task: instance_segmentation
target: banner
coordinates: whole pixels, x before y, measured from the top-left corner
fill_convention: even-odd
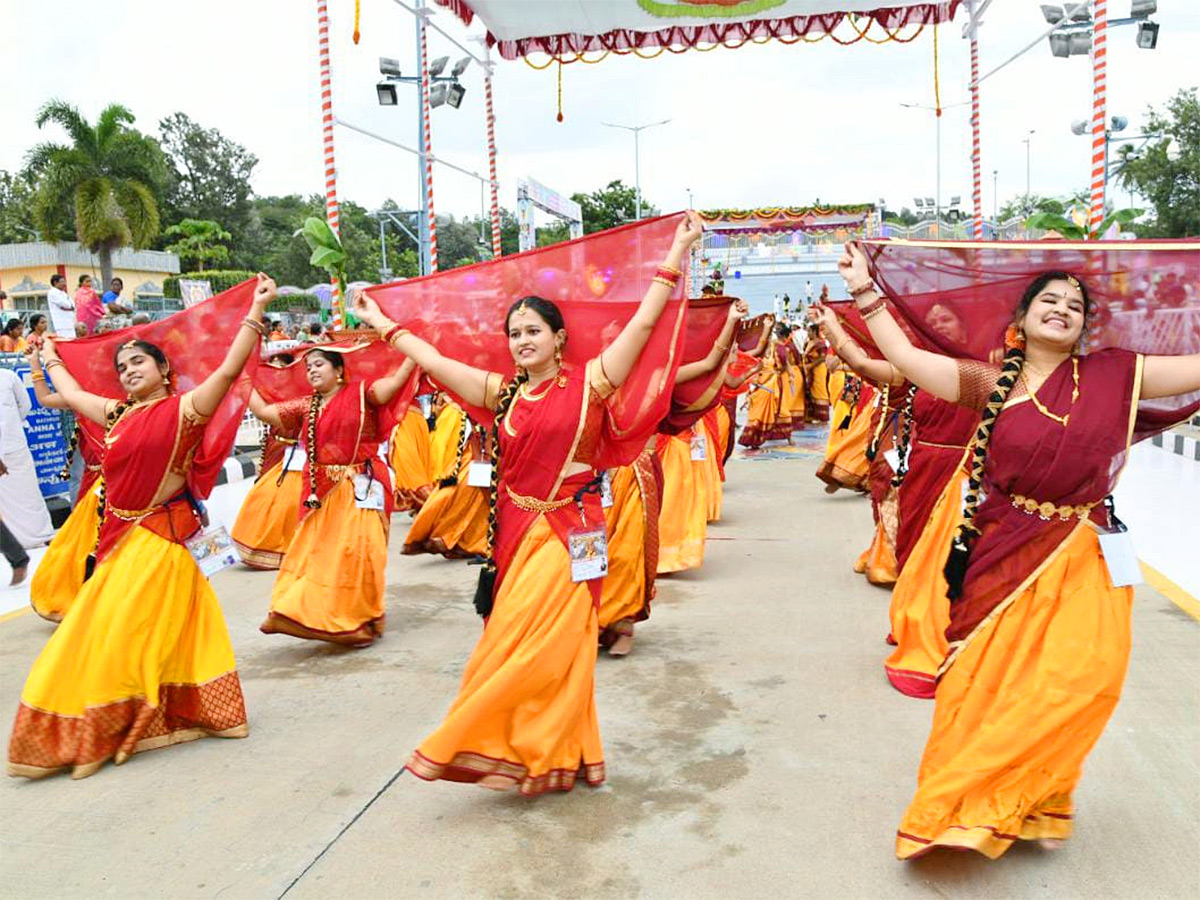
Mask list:
[[[62,426],[63,413],[58,410],[45,408],[38,403],[32,385],[29,365],[14,366],[13,370],[21,380],[29,395],[32,408],[23,425],[28,446],[33,457],[39,484],[43,497],[49,497],[69,494],[70,482],[59,477],[67,461],[67,443],[64,438]]]

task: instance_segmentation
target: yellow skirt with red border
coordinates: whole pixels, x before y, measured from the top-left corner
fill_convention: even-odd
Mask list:
[[[383,634],[385,610],[385,574],[387,550],[387,519],[382,511],[357,507],[352,479],[337,484],[322,501],[322,506],[305,515],[283,560],[272,591],[270,612],[259,629],[265,633],[280,633],[302,638],[363,647]]]
[[[302,471],[283,471],[284,462],[280,461],[260,476],[245,497],[230,535],[243,564],[251,568],[267,570],[278,569],[298,527],[301,495],[305,487]]]
[[[622,634],[632,634],[634,623],[645,617],[647,591],[645,554],[647,533],[646,511],[637,477],[631,466],[623,466],[613,470],[612,483],[613,505],[605,511],[608,536],[609,568],[604,580],[598,616],[601,643],[610,642]]]
[[[399,512],[419,509],[433,490],[430,462],[431,444],[428,425],[418,406],[409,408],[401,422],[393,429],[390,440],[388,458],[393,474],[393,486],[395,502],[394,511]]]
[[[706,521],[710,523],[720,521],[723,505],[723,484],[718,455],[721,451],[719,436],[711,433],[708,428],[706,420],[702,419],[695,425],[696,433],[704,435],[706,442],[706,460],[692,462],[697,468],[696,474],[704,494],[706,510]]]
[[[406,537],[402,552],[406,555],[426,553],[440,554],[448,558],[460,558],[485,555],[487,549],[488,493],[486,489],[470,486],[466,483],[469,466],[474,457],[469,449],[464,454],[458,471],[456,484],[436,488],[415,515]]]
[[[523,794],[534,795],[554,790],[570,791],[580,775],[592,786],[604,782],[605,772],[594,695],[594,674],[598,648],[597,616],[588,584],[571,582],[568,552],[543,517],[538,517],[522,540],[496,596],[492,615],[464,670],[459,692],[440,727],[417,748],[406,767],[421,779],[474,782],[488,775],[510,778]]]
[[[8,773],[33,779],[69,769],[75,779],[92,775],[110,758],[121,764],[133,753],[207,736],[243,737],[248,734],[245,708],[229,634],[215,594],[186,548],[136,526],[96,569],[37,658],[26,681],[10,739]]]
[[[87,557],[95,550],[99,525],[99,494],[101,483],[98,479],[92,489],[78,501],[70,514],[51,542],[36,569],[30,583],[31,606],[38,615],[50,621],[59,622],[66,614],[83,584]]]
[[[900,858],[911,858],[938,846],[974,850],[993,859],[1001,856],[1016,840],[1063,839],[1072,834],[1072,797],[1085,757],[1100,736],[1119,700],[1130,654],[1132,588],[1112,588],[1095,531],[1085,522],[1068,538],[1027,588],[1003,605],[962,650],[937,685],[935,715],[920,770],[917,791],[898,829],[896,852]]]

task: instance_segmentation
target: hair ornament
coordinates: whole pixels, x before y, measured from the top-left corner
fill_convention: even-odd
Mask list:
[[[1075,276],[1071,275],[1067,275],[1066,279],[1069,284],[1077,290],[1083,291],[1081,285],[1079,281]]]

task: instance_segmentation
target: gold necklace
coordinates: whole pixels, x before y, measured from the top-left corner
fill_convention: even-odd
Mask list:
[[[1070,409],[1065,415],[1060,416],[1047,409],[1039,399],[1026,378],[1024,370],[1022,370],[1020,377],[1030,399],[1041,414],[1052,420],[1060,423],[1063,427],[1067,427],[1070,417]],[[1079,386],[1078,357],[1072,355],[1072,376],[1073,386],[1070,407],[1073,407],[1079,396]]]

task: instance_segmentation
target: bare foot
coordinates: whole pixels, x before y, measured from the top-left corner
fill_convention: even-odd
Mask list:
[[[608,654],[611,656],[622,657],[629,654],[632,649],[635,637],[631,634],[621,634],[608,649]]]
[[[12,571],[12,577],[10,582],[10,586],[14,586],[18,585],[24,581],[27,575],[28,566],[27,564],[14,567]]]
[[[839,490],[839,486],[836,484],[826,484],[823,491],[827,494],[834,494]]]
[[[500,775],[487,775],[482,777],[475,782],[479,786],[491,790],[499,792],[506,792],[511,790],[516,787],[516,783],[513,779]]]
[[[1038,846],[1044,851],[1053,852],[1063,849],[1064,841],[1060,839],[1043,838],[1037,841]]]

